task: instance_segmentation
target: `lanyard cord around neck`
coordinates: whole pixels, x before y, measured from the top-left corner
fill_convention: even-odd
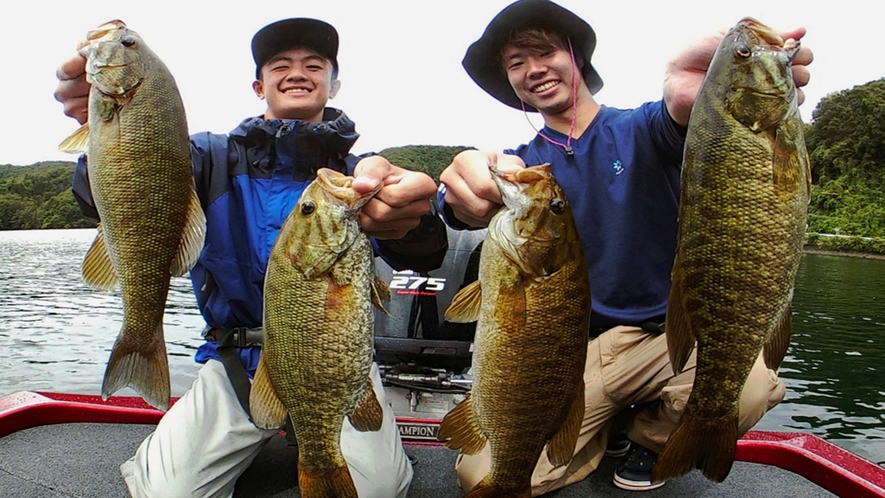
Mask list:
[[[568,42],[573,75],[572,73],[572,88],[573,92],[572,115],[569,132],[566,143],[564,144],[549,137],[536,128],[529,118],[525,107],[525,103],[520,101],[525,117],[537,134],[550,143],[557,145],[563,148],[567,155],[573,155],[574,151],[570,144],[576,126],[577,108],[577,66],[571,41],[569,37]]]

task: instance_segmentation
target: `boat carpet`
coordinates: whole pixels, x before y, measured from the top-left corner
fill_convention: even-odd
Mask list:
[[[0,439],[0,497],[59,498],[104,498],[129,496],[119,473],[119,464],[129,458],[143,439],[154,429],[152,425],[79,423],[42,426],[12,433]],[[778,498],[789,496],[808,498],[834,497],[832,493],[791,472],[770,466],[736,461],[731,473],[724,483],[716,484],[709,481],[696,471],[668,483],[659,489],[642,493],[643,498],[671,497]],[[274,436],[236,485],[235,498],[294,498],[300,496],[296,485],[296,450],[281,436]],[[458,488],[453,466],[456,452],[437,446],[423,446],[406,444],[406,452],[414,458],[414,478],[408,494],[410,498],[459,498],[464,495]],[[611,477],[617,463],[616,459],[604,459],[600,468],[583,481],[546,495],[555,498],[583,498],[591,496],[601,498],[637,498],[638,493],[620,490],[612,484]]]

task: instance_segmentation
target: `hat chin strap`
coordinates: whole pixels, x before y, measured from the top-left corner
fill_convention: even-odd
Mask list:
[[[570,144],[576,126],[577,110],[577,79],[576,75],[578,70],[571,40],[567,38],[569,48],[570,58],[573,73],[572,74],[572,114],[569,132],[566,143],[559,142],[549,137],[536,128],[529,118],[525,106],[524,102],[520,100],[521,107],[527,120],[537,134],[550,143],[557,145],[563,148],[567,155],[571,156],[574,155],[574,151]]]

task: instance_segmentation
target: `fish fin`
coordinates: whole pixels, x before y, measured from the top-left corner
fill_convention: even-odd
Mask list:
[[[800,175],[804,175],[807,164],[802,164],[799,153],[798,140],[782,127],[777,129],[772,149],[773,155],[772,178],[775,191],[781,198],[795,196],[801,180]]]
[[[185,227],[181,241],[170,271],[173,276],[181,276],[188,272],[194,265],[198,259],[204,246],[206,226],[206,219],[198,197],[196,193],[192,191],[187,216]]]
[[[298,460],[298,484],[300,496],[320,498],[359,498],[348,468],[345,464],[329,468],[317,468],[309,467],[303,464],[303,459]]]
[[[464,400],[445,415],[438,431],[437,439],[444,442],[449,449],[460,449],[462,453],[470,455],[480,452],[488,441],[482,434],[472,406],[471,393],[468,392]]]
[[[792,324],[792,307],[789,303],[784,311],[780,321],[777,326],[769,337],[763,348],[763,358],[767,367],[773,370],[778,370],[785,356],[791,340]]]
[[[74,153],[81,153],[86,151],[89,138],[89,128],[88,123],[84,123],[82,126],[60,143],[59,150],[63,152]]]
[[[372,302],[375,307],[385,313],[386,315],[391,316],[389,312],[385,307],[383,303],[391,300],[391,293],[388,285],[376,275],[371,285],[371,292]]]
[[[666,315],[665,332],[671,366],[675,374],[681,373],[693,350],[696,341],[691,331],[689,320],[682,304],[681,287],[674,281],[670,293]]]
[[[383,411],[374,389],[372,380],[368,378],[368,385],[361,399],[355,408],[348,416],[350,422],[356,430],[363,432],[380,430],[383,422]]]
[[[85,283],[95,289],[107,291],[113,291],[117,286],[119,278],[115,270],[109,255],[101,223],[98,223],[98,232],[92,244],[85,257],[81,267],[81,273]]]
[[[463,288],[454,296],[450,305],[445,313],[445,320],[454,323],[467,323],[477,321],[479,317],[480,313],[482,293],[480,281],[476,280]]]
[[[259,429],[277,429],[284,425],[288,411],[277,395],[271,381],[263,350],[259,357],[259,361],[250,391],[249,400],[249,408],[253,422]]]
[[[501,486],[493,482],[489,476],[486,476],[475,486],[471,490],[465,494],[464,498],[531,498],[531,485],[517,491],[501,489]]]
[[[568,464],[574,456],[578,434],[584,418],[585,402],[585,387],[583,379],[580,379],[576,387],[575,395],[565,421],[547,444],[547,455],[550,462],[554,467],[558,467]]]
[[[136,340],[127,332],[125,324],[114,344],[106,369],[102,385],[101,395],[104,400],[120,389],[131,386],[148,404],[162,411],[168,410],[170,401],[170,377],[162,326],[160,322],[152,340],[146,342]]]
[[[681,476],[697,468],[709,479],[716,482],[722,482],[728,475],[734,462],[737,444],[738,419],[736,414],[710,419],[695,418],[688,410],[683,415],[681,421],[669,438],[652,471],[651,482],[657,482]]]

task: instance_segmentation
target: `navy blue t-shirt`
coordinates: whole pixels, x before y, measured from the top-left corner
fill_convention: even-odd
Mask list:
[[[589,270],[592,304],[591,327],[595,328],[637,324],[665,313],[670,289],[670,274],[675,254],[681,165],[685,137],[670,117],[662,100],[645,104],[635,109],[624,110],[603,106],[583,135],[570,141],[575,155],[568,155],[562,147],[537,136],[532,142],[504,152],[519,155],[528,166],[550,163],[552,173],[564,190],[576,220]],[[565,143],[568,136],[546,127],[540,131],[557,142]],[[464,226],[448,217],[447,221],[458,227]]]

